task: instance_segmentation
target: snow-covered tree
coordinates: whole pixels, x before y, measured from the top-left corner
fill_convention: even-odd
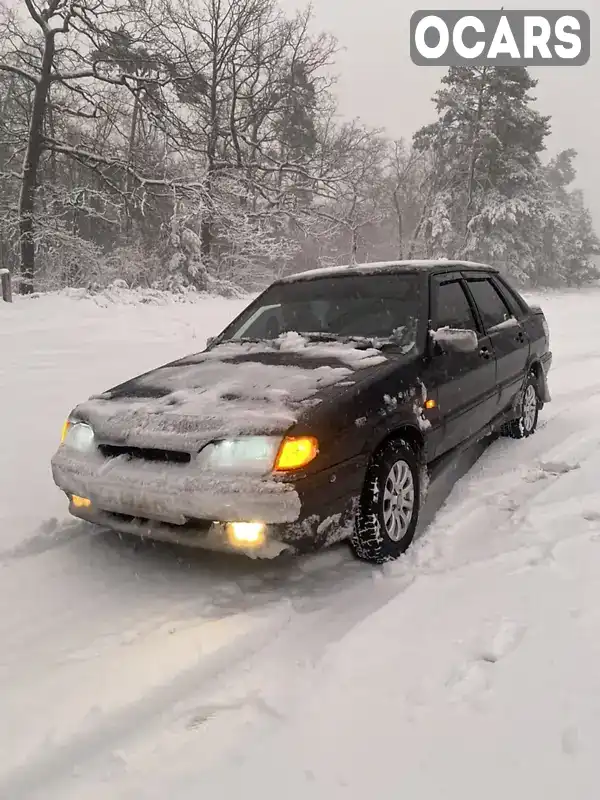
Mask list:
[[[292,235],[295,217],[304,216],[323,178],[331,184],[346,174],[345,163],[328,157],[329,131],[317,130],[317,119],[329,119],[333,104],[326,70],[337,45],[330,36],[313,34],[310,10],[287,17],[273,0],[159,0],[147,4],[126,0],[54,0],[46,4],[28,0],[22,14],[7,10],[0,17],[0,180],[6,189],[0,215],[0,243],[11,265],[19,265],[22,289],[47,285],[47,260],[36,273],[35,258],[57,242],[80,238],[101,252],[138,244],[160,255],[167,271],[182,265],[181,278],[205,286],[207,275],[244,271],[264,277],[281,268],[297,245]],[[60,274],[81,277],[81,270],[68,270]],[[191,242],[200,239],[199,253]]]
[[[415,149],[430,154],[433,165],[432,188],[422,229],[428,254],[484,260],[503,265],[509,271],[519,275],[527,273],[530,256],[520,238],[523,225],[540,213],[543,200],[540,159],[549,130],[549,118],[541,115],[532,107],[533,99],[530,92],[537,84],[523,67],[456,67],[450,69],[434,99],[438,116],[437,121],[419,130],[414,137]]]
[[[357,121],[341,121],[329,71],[337,46],[330,36],[316,32],[311,10],[289,14],[274,0],[33,0],[11,7],[0,2],[0,260],[14,271],[23,292],[66,285],[95,286],[121,277],[130,284],[182,286],[229,291],[233,284],[255,290],[283,272],[333,263],[435,255],[474,258],[496,263],[521,280],[545,284],[591,280],[597,241],[582,196],[571,189],[576,172],[568,150],[544,167],[540,162],[549,122],[532,108],[530,92],[536,85],[525,70],[504,68],[451,68],[435,98],[438,120],[416,133],[412,146],[395,141]]]
[[[530,276],[533,283],[542,286],[581,285],[600,278],[596,259],[600,253],[600,241],[595,232],[590,214],[581,191],[571,188],[576,178],[576,169],[574,163],[577,153],[572,148],[561,152],[544,167],[545,191],[544,211],[534,243],[535,257],[535,269]]]

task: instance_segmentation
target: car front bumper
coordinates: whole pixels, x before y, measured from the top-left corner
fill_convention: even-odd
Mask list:
[[[364,479],[365,464],[363,459],[353,459],[328,470],[290,483],[268,477],[258,477],[209,474],[189,464],[167,464],[123,458],[107,459],[97,453],[78,453],[61,446],[52,459],[52,472],[55,484],[70,498],[69,512],[75,517],[106,528],[151,539],[214,550],[245,553],[254,557],[271,558],[286,549],[295,552],[306,552],[322,548],[348,537]],[[266,524],[266,541],[262,547],[232,545],[227,535],[226,523],[260,521]],[[72,503],[73,496],[89,499],[90,505],[83,507]]]
[[[198,531],[210,523],[258,521],[270,524],[292,523],[299,519],[301,508],[300,498],[293,485],[268,478],[245,476],[225,476],[208,473],[190,465],[168,464],[120,458],[107,459],[94,452],[84,454],[60,447],[52,460],[53,482],[70,497],[77,496],[89,499],[90,507],[75,507],[71,502],[70,511],[74,516],[119,530],[147,531],[148,536],[173,539],[178,529],[188,540],[190,523],[195,521]]]

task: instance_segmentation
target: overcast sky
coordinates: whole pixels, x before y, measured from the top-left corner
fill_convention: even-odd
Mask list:
[[[534,0],[506,3],[490,0],[434,0],[421,5],[403,0],[312,0],[318,26],[334,34],[344,49],[338,56],[337,69],[340,76],[337,88],[343,113],[349,116],[358,116],[369,125],[385,128],[392,137],[410,137],[416,128],[434,119],[434,110],[431,99],[445,70],[433,67],[418,67],[412,64],[409,53],[409,22],[412,12],[421,9],[457,9],[471,11],[500,8],[521,10],[566,9],[571,3]],[[600,61],[594,55],[594,12],[600,19],[600,0],[580,0],[572,7],[588,12],[592,23],[592,55],[587,65],[578,67],[543,67],[531,72],[540,81],[535,92],[538,98],[537,106],[542,113],[552,115],[552,134],[547,141],[549,154],[572,146],[578,151],[578,183],[585,192],[598,230],[600,226]],[[304,7],[305,3],[294,0],[282,0],[285,6]]]

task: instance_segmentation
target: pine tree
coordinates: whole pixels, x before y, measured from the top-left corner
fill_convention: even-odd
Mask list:
[[[541,286],[553,285],[579,286],[599,278],[600,272],[594,258],[600,254],[600,241],[594,231],[591,216],[580,190],[570,188],[576,178],[576,169],[573,163],[577,155],[575,150],[569,149],[561,152],[546,165],[544,172],[547,193],[544,218],[541,224],[535,270],[531,277],[534,283]]]
[[[461,257],[495,263],[522,278],[532,269],[530,243],[521,236],[540,214],[543,207],[543,184],[540,157],[549,128],[549,119],[533,109],[530,91],[537,85],[525,68],[503,67],[456,67],[449,70],[434,98],[438,120],[415,133],[414,143],[417,150],[430,152],[434,163],[428,212],[423,228],[427,251],[432,256]]]
[[[585,207],[582,193],[578,190],[571,193],[571,214],[572,224],[569,235],[565,242],[565,281],[568,286],[580,286],[600,279],[600,269],[596,259],[600,254],[600,241],[594,230],[590,211]]]

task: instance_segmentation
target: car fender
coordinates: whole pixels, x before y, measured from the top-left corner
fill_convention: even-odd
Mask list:
[[[534,355],[529,359],[527,368],[524,375],[522,388],[519,394],[522,398],[526,382],[530,374],[533,373],[536,379],[539,399],[544,404],[551,402],[551,396],[548,384],[546,371],[543,366],[538,355]]]
[[[551,401],[551,397],[548,386],[546,373],[538,357],[533,357],[530,361],[525,371],[520,389],[513,399],[512,410],[514,418],[520,418],[526,385],[530,375],[533,373],[537,382],[539,399],[543,405]]]
[[[372,434],[365,443],[363,454],[370,456],[379,451],[384,444],[394,438],[400,438],[404,434],[410,443],[416,446],[417,450],[422,451],[425,443],[424,431],[419,423],[419,419],[413,410],[406,409],[403,413],[396,415],[392,418],[381,420],[372,430]]]

